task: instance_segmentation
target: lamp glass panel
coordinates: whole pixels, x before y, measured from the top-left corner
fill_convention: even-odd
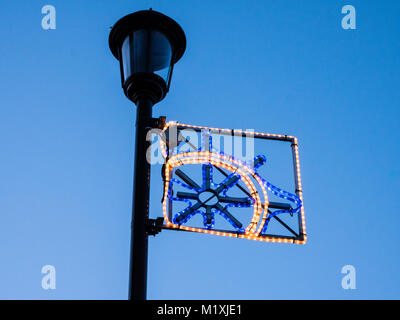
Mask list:
[[[171,65],[172,51],[170,43],[164,35],[158,31],[152,30],[138,30],[127,36],[122,45],[122,57],[124,76],[124,82],[133,74],[141,72],[150,73],[154,73],[158,75],[167,83]]]

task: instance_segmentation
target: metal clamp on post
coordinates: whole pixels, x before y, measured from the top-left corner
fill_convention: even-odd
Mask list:
[[[165,116],[161,116],[158,118],[151,118],[150,127],[153,128],[163,129],[165,125],[166,121],[166,117]]]
[[[146,222],[146,231],[148,235],[152,235],[154,236],[161,232],[162,231],[162,227],[164,222],[164,218],[163,217],[159,217],[155,219],[147,219]]]

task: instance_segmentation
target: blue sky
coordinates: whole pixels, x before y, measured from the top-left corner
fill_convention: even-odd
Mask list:
[[[185,29],[188,50],[175,68],[169,95],[154,108],[154,116],[166,115],[171,120],[200,125],[245,129],[297,136],[299,140],[308,240],[305,246],[267,243],[180,232],[165,231],[149,241],[148,299],[399,299],[399,213],[398,194],[400,177],[399,160],[400,55],[398,42],[400,33],[400,3],[396,1],[189,1],[1,1],[0,93],[0,299],[127,299],[134,136],[135,106],[125,98],[121,89],[118,65],[108,48],[108,34],[111,26],[123,15],[150,7],[175,19]],[[158,167],[152,170],[151,216],[157,216],[162,187]],[[357,30],[345,30],[341,28],[342,8],[346,3],[356,7]],[[56,290],[42,290],[41,267],[50,264],[56,267]],[[57,24],[56,30],[43,30],[41,8],[47,4],[55,5]],[[356,268],[356,290],[343,290],[341,268],[349,264]]]

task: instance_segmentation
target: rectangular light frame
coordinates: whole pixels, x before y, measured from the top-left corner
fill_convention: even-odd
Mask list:
[[[268,242],[304,244],[306,244],[307,238],[305,223],[305,215],[301,177],[298,144],[298,140],[295,136],[264,133],[250,131],[231,129],[225,129],[201,126],[191,125],[174,122],[168,122],[163,129],[165,130],[170,126],[176,126],[178,132],[181,130],[190,129],[199,132],[205,130],[222,135],[249,137],[257,139],[273,140],[289,142],[291,144],[292,158],[294,171],[295,195],[301,200],[302,204],[298,217],[299,232],[298,236],[287,236],[268,234],[255,236],[250,234],[244,234],[233,231],[200,228],[174,224],[169,220],[171,207],[167,198],[165,195],[169,187],[167,182],[164,187],[164,199],[163,203],[164,219],[166,223],[161,227],[164,229],[170,230],[194,232],[246,239]]]

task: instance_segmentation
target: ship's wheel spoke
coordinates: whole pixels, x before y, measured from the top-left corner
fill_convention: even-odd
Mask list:
[[[206,218],[205,225],[208,227],[212,227],[213,225],[213,220],[214,216],[212,212],[212,206],[206,206],[206,212],[205,216]]]
[[[238,204],[246,205],[250,206],[252,203],[252,202],[251,198],[244,198],[225,196],[220,196],[219,198],[219,202],[225,203]]]
[[[218,188],[214,191],[218,194],[224,190],[232,187],[236,183],[237,183],[240,178],[241,177],[237,174],[233,173],[224,179],[224,181],[217,187]]]
[[[198,195],[197,193],[181,192],[177,192],[177,196],[178,198],[189,199],[198,200]]]
[[[202,188],[193,180],[182,171],[183,170],[177,169],[175,172],[178,177],[179,177],[186,183],[191,187],[198,190]]]
[[[231,215],[229,211],[218,203],[216,206],[216,208],[226,216],[235,227],[239,229],[242,228],[242,224],[233,216]]]
[[[203,167],[203,187],[206,189],[210,189],[211,187],[211,183],[212,177],[211,179],[212,169],[212,165],[210,164],[204,164]]]
[[[190,206],[187,208],[181,213],[176,216],[174,220],[175,220],[175,222],[179,224],[183,222],[188,216],[192,214],[203,205],[199,202],[198,202],[192,206]]]

